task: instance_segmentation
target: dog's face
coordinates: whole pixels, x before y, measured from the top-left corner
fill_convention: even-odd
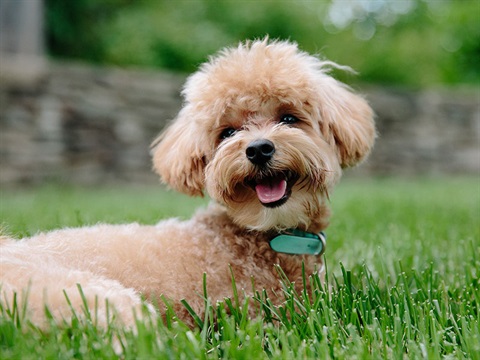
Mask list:
[[[295,45],[287,42],[269,42],[265,40],[242,45],[222,52],[189,78],[184,89],[185,104],[178,116],[153,144],[153,166],[164,182],[177,190],[192,195],[201,195],[205,189],[211,198],[224,205],[234,221],[243,227],[263,231],[308,226],[318,216],[328,192],[340,177],[342,168],[356,164],[366,156],[373,145],[375,134],[372,111],[364,99],[356,95],[326,73],[329,63],[299,51]]]

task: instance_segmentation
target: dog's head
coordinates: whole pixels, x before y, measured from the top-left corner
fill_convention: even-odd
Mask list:
[[[192,195],[201,195],[205,189],[213,199],[226,206],[228,212],[236,223],[247,228],[261,231],[290,228],[300,226],[307,228],[319,213],[327,193],[340,177],[342,168],[354,165],[366,157],[373,145],[375,136],[372,110],[363,98],[353,93],[344,85],[326,74],[333,64],[299,51],[296,45],[288,42],[271,42],[264,40],[239,45],[235,48],[225,50],[205,64],[189,78],[183,91],[185,103],[177,117],[153,144],[153,164],[163,181],[176,190]]]

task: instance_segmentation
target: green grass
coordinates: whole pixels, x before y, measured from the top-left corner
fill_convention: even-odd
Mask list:
[[[478,178],[440,178],[411,180],[377,179],[347,180],[342,183],[331,197],[333,211],[332,222],[327,231],[328,243],[326,256],[328,269],[327,283],[323,287],[316,277],[305,279],[313,284],[313,295],[295,293],[288,281],[284,281],[284,306],[274,308],[262,292],[254,298],[260,306],[259,318],[250,319],[244,314],[248,304],[239,304],[234,297],[214,308],[208,302],[206,319],[197,319],[200,326],[192,331],[173,317],[165,324],[150,321],[138,322],[137,334],[118,328],[99,329],[92,322],[75,319],[71,323],[53,327],[47,332],[39,330],[22,317],[21,303],[15,308],[0,301],[0,359],[59,358],[115,358],[120,350],[126,359],[172,358],[177,359],[247,359],[368,358],[391,359],[417,358],[436,359],[441,358],[480,359],[480,225],[480,183]],[[62,226],[75,226],[100,222],[129,222],[153,223],[161,218],[175,216],[186,218],[207,200],[194,200],[155,188],[60,188],[52,186],[28,190],[3,190],[1,195],[0,218],[6,231],[19,237]],[[215,314],[219,318],[216,325],[211,322]]]

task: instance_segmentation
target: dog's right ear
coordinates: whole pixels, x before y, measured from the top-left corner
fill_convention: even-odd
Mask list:
[[[197,127],[193,118],[191,115],[190,106],[186,105],[180,112],[177,117],[159,136],[151,145],[151,153],[153,157],[153,168],[160,176],[163,182],[176,190],[189,195],[203,196],[204,180],[205,157],[201,147],[202,141],[202,135]]]

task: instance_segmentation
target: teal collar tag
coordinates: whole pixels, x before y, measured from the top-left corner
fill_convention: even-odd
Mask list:
[[[326,235],[322,232],[318,233],[318,234],[306,232],[296,229],[292,229],[286,231],[275,237],[270,242],[270,247],[277,252],[291,254],[297,254],[320,255],[324,253],[326,246]]]

